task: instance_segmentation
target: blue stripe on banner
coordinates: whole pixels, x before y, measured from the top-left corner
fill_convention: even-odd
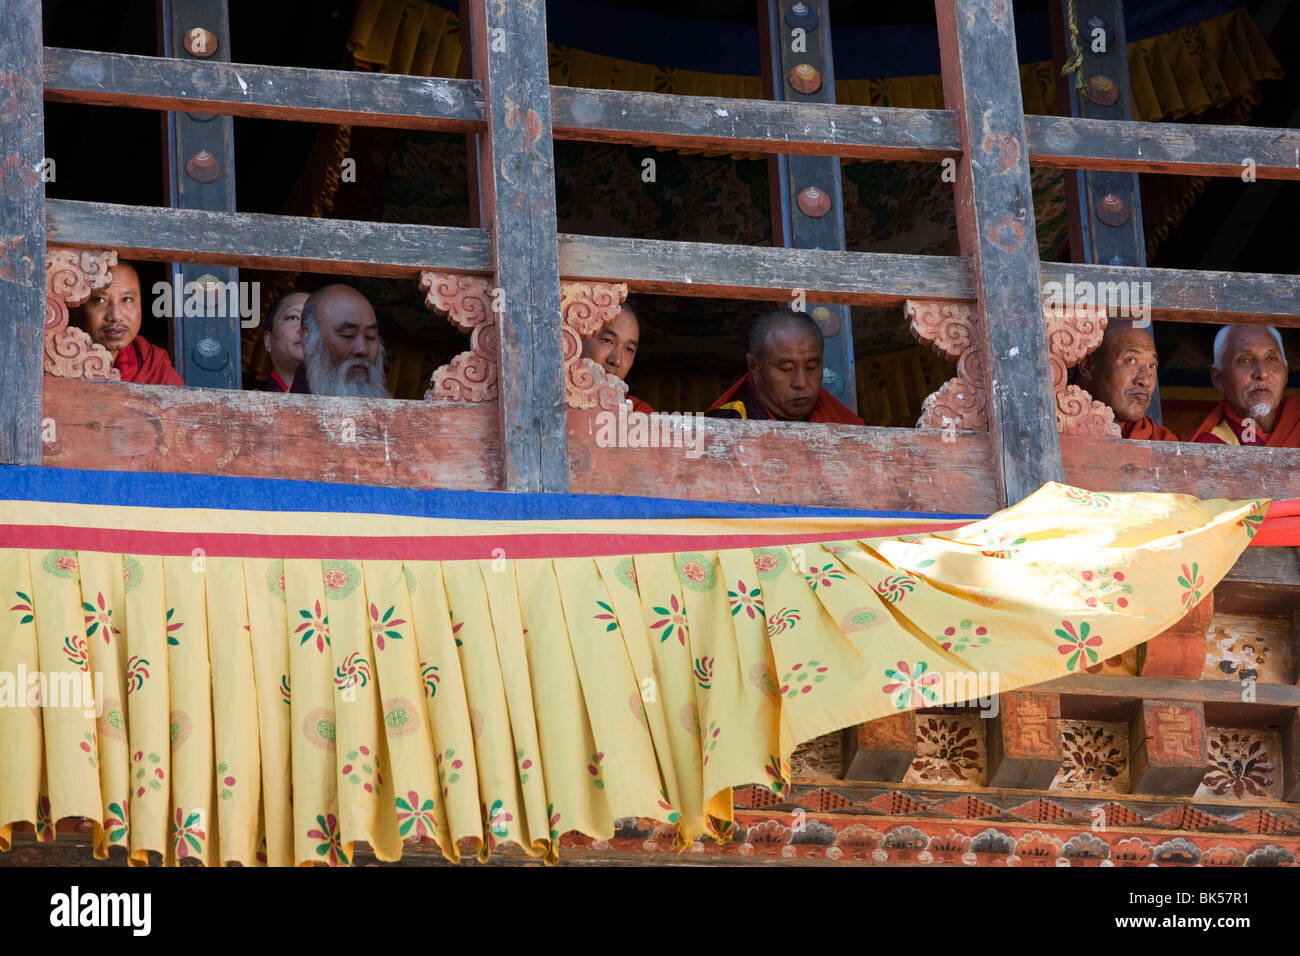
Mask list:
[[[94,505],[288,512],[340,512],[473,520],[539,520],[832,517],[956,520],[981,520],[985,515],[859,510],[701,501],[644,497],[439,490],[414,490],[281,479],[263,479],[186,474],[84,470],[28,466],[0,466],[0,500],[26,500]]]

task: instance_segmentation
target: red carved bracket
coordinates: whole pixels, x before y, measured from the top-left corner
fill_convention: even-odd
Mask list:
[[[925,399],[917,427],[940,429],[952,427],[962,430],[988,429],[988,382],[980,340],[981,329],[972,304],[927,300],[906,300],[905,313],[913,336],[942,356],[957,363],[957,375]],[[1111,409],[1077,386],[1067,384],[1067,370],[1100,345],[1107,321],[1104,309],[1069,308],[1045,313],[1054,389],[1056,396],[1058,432],[1064,434],[1120,437]]]
[[[111,269],[117,265],[117,252],[109,250],[89,251],[51,245],[46,252],[47,292],[45,323],[44,373],[50,376],[89,380],[120,381],[120,373],[113,366],[113,357],[104,347],[94,343],[85,331],[69,325],[69,309],[86,301],[93,291],[107,286],[111,280]]]
[[[453,326],[470,335],[470,349],[454,357],[451,362],[435,370],[424,399],[429,401],[486,402],[498,398],[499,349],[500,333],[490,301],[489,282],[486,278],[431,272],[421,272],[420,288],[426,295],[426,307],[445,314]]]
[[[582,340],[591,337],[616,317],[628,292],[627,283],[589,282],[561,282],[562,340],[565,369],[566,402],[569,407],[584,409],[597,408],[617,410],[624,401],[628,388],[623,381],[581,355]]]

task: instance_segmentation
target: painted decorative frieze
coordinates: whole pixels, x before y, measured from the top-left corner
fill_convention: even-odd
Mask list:
[[[571,408],[617,410],[625,399],[628,388],[623,381],[581,355],[582,341],[594,335],[616,317],[628,293],[627,283],[593,282],[561,282],[562,346],[565,369],[566,404]]]
[[[109,250],[82,250],[53,246],[47,248],[46,258],[47,276],[46,284],[47,294],[44,337],[44,373],[53,377],[120,382],[120,373],[113,366],[113,357],[106,349],[94,343],[86,332],[69,324],[69,310],[85,302],[95,290],[103,288],[111,282],[111,270],[118,262],[117,252]]]
[[[426,307],[445,315],[453,326],[470,336],[470,349],[457,355],[448,363],[435,370],[424,400],[477,403],[495,400],[498,396],[499,352],[500,336],[496,313],[492,311],[489,282],[486,278],[425,271],[421,273],[420,288],[426,295]]]

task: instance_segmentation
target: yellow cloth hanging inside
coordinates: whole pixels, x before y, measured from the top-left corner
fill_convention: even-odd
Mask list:
[[[400,858],[404,840],[430,838],[454,861],[460,840],[473,840],[482,859],[504,841],[554,863],[563,831],[609,839],[620,816],[649,817],[675,828],[682,846],[705,833],[726,836],[732,787],[758,782],[780,793],[789,785],[789,754],[803,740],[904,710],[967,700],[975,686],[1003,692],[1073,673],[1155,636],[1203,598],[1233,564],[1262,518],[1268,502],[1201,501],[1176,494],[1103,494],[1050,484],[1018,506],[971,524],[907,519],[913,533],[898,535],[860,517],[500,522],[335,513],[128,507],[22,501],[0,501],[7,544],[27,533],[87,547],[0,548],[0,849],[8,849],[14,822],[34,823],[39,839],[53,839],[53,821],[69,816],[93,819],[95,857],[120,844],[137,865],[151,852],[213,864],[348,864],[361,840],[383,861]],[[611,533],[649,540],[688,532],[726,544],[739,532],[780,543],[715,550],[610,553]],[[487,560],[404,560],[432,540],[477,547],[511,541]],[[274,558],[278,541],[286,554],[319,545],[335,556]],[[376,539],[398,548],[398,559],[372,560]],[[103,550],[129,533],[137,552]]]

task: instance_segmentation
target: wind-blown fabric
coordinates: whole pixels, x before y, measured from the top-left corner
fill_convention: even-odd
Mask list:
[[[13,822],[27,821],[52,840],[52,821],[69,815],[95,820],[94,856],[120,844],[138,864],[151,852],[213,864],[347,864],[361,840],[383,861],[400,858],[404,840],[430,838],[454,861],[462,839],[477,841],[480,858],[505,841],[554,863],[564,831],[610,838],[616,818],[641,815],[676,825],[683,844],[707,832],[724,839],[731,818],[730,787],[756,782],[783,792],[794,746],[820,734],[908,709],[963,701],[961,674],[996,674],[1001,692],[1076,672],[1158,634],[1209,593],[1257,530],[1268,502],[1199,501],[1183,495],[1101,494],[1050,484],[1016,507],[989,517],[846,512],[640,499],[402,491],[212,477],[0,468],[0,705],[7,674],[103,674],[102,715],[47,697],[42,708],[11,696],[0,708],[0,849],[8,849]]]

